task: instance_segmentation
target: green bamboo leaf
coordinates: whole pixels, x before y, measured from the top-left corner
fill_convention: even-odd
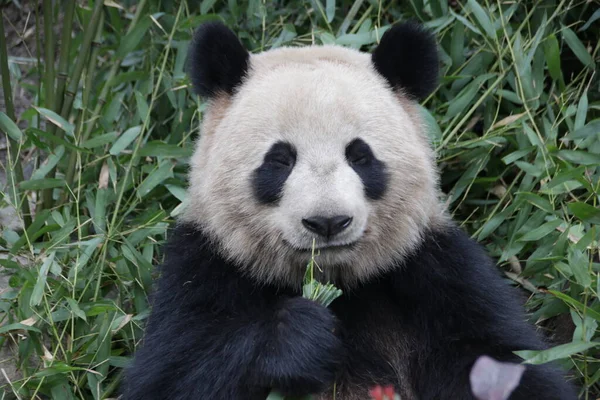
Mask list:
[[[598,119],[588,123],[588,124],[580,128],[569,134],[565,135],[565,138],[572,139],[572,140],[577,139],[584,139],[591,136],[596,135],[600,138],[600,119]]]
[[[285,400],[285,396],[277,392],[278,391],[273,390],[268,396],[266,400]]]
[[[581,202],[577,202],[573,203],[568,203],[568,210],[580,220],[594,224],[600,224],[600,208]]]
[[[592,57],[574,32],[570,28],[564,27],[562,33],[563,38],[567,44],[580,61],[586,66],[593,69],[595,65]]]
[[[0,111],[0,129],[9,136],[9,137],[17,142],[20,142],[23,136],[22,132],[20,130],[16,124],[4,113]]]
[[[444,116],[444,120],[447,121],[451,119],[460,113],[465,112],[473,101],[479,90],[481,84],[482,84],[494,76],[493,74],[486,74],[481,76],[480,76],[474,80],[464,88],[461,91],[450,103],[446,115]]]
[[[540,209],[551,214],[555,212],[553,208],[552,203],[545,198],[533,193],[527,192],[519,192],[518,197],[520,200],[524,200],[530,203]]]
[[[600,342],[572,342],[566,344],[560,345],[546,350],[536,351],[524,350],[526,351],[515,351],[514,353],[524,359],[524,363],[537,365],[547,363],[556,360],[563,359],[592,348],[600,346]]]
[[[74,129],[74,125],[65,120],[65,119],[53,111],[45,108],[39,107],[33,106],[38,112],[41,115],[46,119],[67,133],[68,135],[73,136]]]
[[[94,207],[93,218],[93,223],[95,228],[97,232],[105,232],[106,226],[106,215],[107,201],[109,194],[109,189],[98,189],[96,196]]]
[[[588,111],[588,100],[587,91],[585,91],[581,97],[578,103],[576,116],[574,126],[574,130],[578,130],[584,127],[586,118]]]
[[[524,157],[529,154],[535,149],[537,148],[536,146],[532,146],[519,150],[515,151],[502,158],[502,161],[507,165],[508,165]]]
[[[569,266],[578,284],[582,285],[585,288],[589,288],[591,284],[591,280],[590,273],[588,269],[590,262],[588,258],[583,251],[572,248],[570,248],[568,254],[568,258]]]
[[[78,152],[82,152],[88,154],[92,154],[89,150],[76,146],[70,142],[54,134],[30,127],[25,130],[26,135],[37,143],[41,143],[40,140],[43,139],[56,144],[56,145],[63,146],[67,149],[73,150]]]
[[[327,22],[332,22],[335,16],[336,5],[336,1],[334,0],[326,0],[326,10]]]
[[[149,108],[145,98],[144,97],[139,91],[135,91],[135,97],[137,108],[138,114],[140,118],[140,119],[143,123],[147,118],[149,113]]]
[[[146,31],[151,27],[152,21],[149,16],[146,16],[141,19],[131,31],[124,37],[122,39],[116,54],[116,58],[121,59],[131,52],[137,47],[140,42],[146,35]]]
[[[143,148],[139,152],[140,156],[162,157],[177,158],[186,158],[190,157],[193,153],[193,148],[189,147],[183,147],[158,141],[153,141],[145,144]]]
[[[114,143],[118,136],[118,132],[108,132],[110,133],[103,134],[89,139],[82,143],[82,147],[89,149],[106,145],[110,143]]]
[[[47,174],[55,168],[58,163],[62,158],[64,154],[65,150],[64,146],[58,146],[38,168],[32,175],[30,179],[33,180],[40,180],[46,177]]]
[[[483,9],[479,3],[475,0],[468,0],[468,4],[475,18],[478,23],[484,30],[489,39],[496,39],[496,32],[491,21],[489,17],[490,14]]]
[[[600,321],[600,313],[565,294],[554,290],[548,290],[549,293],[558,298],[568,305],[576,309],[583,314],[588,316],[596,320],[596,321]]]
[[[181,202],[186,201],[187,197],[187,190],[181,186],[177,186],[169,184],[165,185],[170,192]]]
[[[453,68],[457,68],[461,66],[464,62],[464,58],[465,48],[464,43],[465,31],[465,27],[457,20],[454,24],[452,32],[451,42],[450,47],[450,55],[452,62]]]
[[[18,186],[22,190],[39,190],[57,188],[64,187],[66,184],[65,180],[60,178],[44,178],[42,179],[36,179],[20,182]]]
[[[97,340],[96,360],[98,364],[95,370],[105,377],[108,376],[109,365],[108,360],[111,354],[111,343],[112,333],[110,329],[115,316],[114,313],[106,313],[98,318],[97,322],[101,322],[100,328]]]
[[[455,11],[450,11],[450,14],[459,21],[466,27],[473,32],[478,35],[482,35],[481,31],[466,18],[463,16],[454,12]]]
[[[59,374],[64,374],[65,372],[78,371],[85,371],[85,368],[77,367],[72,367],[68,365],[63,362],[56,362],[50,367],[41,370],[36,373],[32,376],[38,378],[52,376]]]
[[[203,0],[200,5],[200,11],[201,15],[205,15],[206,14],[211,10],[216,2],[216,0]]]
[[[539,177],[540,176],[544,173],[544,169],[542,166],[529,163],[521,161],[516,161],[513,163],[526,173],[535,177]]]
[[[560,50],[558,40],[554,34],[550,34],[544,42],[544,53],[546,61],[550,75],[553,80],[558,81],[562,78],[561,65],[560,54]]]
[[[592,15],[588,20],[579,30],[580,31],[584,31],[588,29],[591,25],[594,22],[599,19],[600,19],[600,8],[598,8]]]
[[[486,221],[482,227],[477,239],[479,242],[485,239],[495,231],[501,224],[505,222],[510,215],[514,212],[514,207],[509,207]]]
[[[15,323],[6,325],[0,327],[0,334],[1,334],[17,330],[24,330],[38,333],[42,333],[39,329],[32,326],[27,325],[19,323]]]
[[[432,13],[438,20],[441,19],[448,14],[448,8],[449,2],[446,0],[430,0],[429,2]]]
[[[414,12],[417,16],[420,21],[424,21],[426,20],[426,16],[424,15],[423,11],[425,7],[423,3],[423,0],[409,0],[411,5]]]
[[[148,176],[138,187],[137,192],[139,198],[142,198],[146,195],[153,189],[167,179],[173,176],[173,165],[169,162],[165,162],[157,169],[152,172]]]
[[[594,154],[589,152],[574,150],[561,150],[557,152],[558,157],[566,161],[582,165],[600,165],[600,154]]]
[[[55,252],[51,252],[45,259],[39,271],[30,299],[30,307],[38,306],[41,302],[45,288],[46,284],[47,277],[50,267],[54,261],[55,256]]]
[[[542,190],[547,190],[559,185],[563,184],[566,182],[579,178],[580,180],[585,171],[585,167],[578,167],[573,169],[561,172],[558,174],[543,186],[542,185]]]
[[[537,228],[525,233],[521,238],[517,239],[522,242],[525,241],[536,241],[541,239],[551,233],[555,231],[557,227],[561,225],[563,221],[558,219],[546,223]]]
[[[137,126],[130,128],[120,135],[116,142],[114,143],[109,152],[112,155],[118,155],[124,150],[135,140],[142,130],[142,126]]]
[[[72,278],[75,274],[80,272],[87,264],[96,250],[97,250],[104,240],[104,237],[100,236],[85,242],[80,242],[80,246],[84,246],[73,268],[69,272],[69,278]]]
[[[51,398],[55,400],[75,400],[67,379],[65,378],[62,379],[58,378],[52,382],[59,382],[57,383],[53,383],[51,390]],[[55,322],[57,321],[53,319]]]
[[[75,300],[71,298],[66,298],[67,302],[73,314],[79,318],[87,322],[87,318],[85,314],[81,309],[78,304]]]
[[[50,214],[50,210],[43,210],[40,212],[36,213],[35,218],[30,226],[26,227],[27,235],[23,234],[18,239],[10,250],[11,254],[16,254],[20,248],[38,232],[42,231],[42,227],[45,225]]]

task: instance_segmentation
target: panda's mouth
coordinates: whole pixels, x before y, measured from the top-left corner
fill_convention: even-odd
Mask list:
[[[318,245],[314,247],[315,253],[326,251],[344,251],[351,250],[357,246],[358,240],[350,243],[336,244],[328,244]],[[314,250],[312,247],[300,247],[292,244],[284,240],[284,243],[295,251],[303,253],[310,253]]]

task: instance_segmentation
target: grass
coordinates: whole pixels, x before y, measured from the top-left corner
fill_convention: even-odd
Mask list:
[[[155,264],[160,263],[168,226],[185,206],[187,161],[206,105],[193,94],[184,69],[189,41],[194,28],[204,21],[221,19],[234,29],[249,49],[259,51],[280,46],[336,43],[369,51],[392,23],[410,18],[422,21],[437,34],[440,43],[443,77],[438,88],[422,105],[437,152],[448,204],[455,218],[499,260],[499,266],[527,295],[531,318],[558,346],[544,352],[521,352],[529,363],[558,359],[580,384],[582,400],[600,396],[599,320],[600,163],[599,16],[597,1],[474,1],[420,0],[384,2],[375,0],[205,1],[199,2],[162,0],[86,2],[44,0],[33,29],[39,51],[32,50],[26,67],[19,67],[15,57],[6,57],[4,33],[0,31],[0,68],[6,107],[0,114],[0,128],[7,136],[6,185],[2,192],[3,207],[14,207],[26,230],[0,229],[0,261],[11,285],[0,293],[0,344],[15,349],[20,375],[3,386],[4,398],[102,399],[116,397],[122,371],[142,336]],[[18,88],[27,91],[34,104],[16,116],[12,105]],[[33,176],[25,178],[21,163],[33,163]],[[11,21],[3,16],[2,31],[8,30]],[[51,28],[63,21],[58,34]]]

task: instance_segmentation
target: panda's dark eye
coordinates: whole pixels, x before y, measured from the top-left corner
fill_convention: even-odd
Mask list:
[[[265,204],[275,204],[281,196],[285,182],[291,173],[296,162],[296,149],[289,143],[281,141],[274,143],[264,156],[262,165],[255,170],[252,177],[252,183],[255,195],[258,201]]]
[[[366,195],[373,200],[381,199],[387,187],[388,175],[386,171],[386,165],[376,157],[371,148],[363,139],[356,138],[346,146],[345,153],[346,158],[349,165],[361,179],[364,186]]]
[[[275,167],[282,168],[289,168],[293,166],[294,162],[294,161],[291,157],[287,157],[284,155],[275,155],[267,157],[266,157],[265,161],[267,162],[271,165]]]
[[[357,158],[351,159],[348,161],[353,165],[364,165],[368,163],[369,159],[370,158],[366,155],[364,155]]]
[[[347,145],[346,150],[346,158],[351,166],[363,166],[368,164],[373,158],[373,154],[369,146],[365,142],[360,139],[355,139]]]
[[[296,154],[295,150],[289,143],[281,142],[276,142],[267,153],[264,158],[264,165],[279,169],[290,169],[294,166],[296,158]]]

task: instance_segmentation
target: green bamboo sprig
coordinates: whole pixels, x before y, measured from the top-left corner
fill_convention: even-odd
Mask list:
[[[325,307],[327,307],[337,298],[342,295],[342,291],[330,283],[324,284],[314,279],[314,268],[318,266],[315,260],[315,243],[313,239],[311,258],[307,266],[304,278],[303,291],[303,297],[317,302]]]
[[[68,120],[75,95],[79,86],[81,76],[87,60],[91,45],[93,39],[99,22],[103,6],[103,1],[96,1],[90,18],[90,22],[85,29],[83,38],[78,56],[66,90],[64,94],[60,115],[66,120]],[[52,189],[45,189],[43,196],[43,209],[51,208],[53,204],[52,197]],[[60,129],[56,131],[56,137],[63,138],[64,132]],[[49,172],[48,176],[53,177],[56,171],[56,167]]]
[[[314,271],[315,267],[318,268],[315,258],[315,241],[313,240],[311,255],[311,259],[308,263],[305,274],[303,284],[303,293],[302,297],[316,302],[327,308],[332,302],[343,294],[342,290],[339,289],[330,283],[324,284],[318,281],[314,277]],[[266,400],[285,400],[286,398],[275,390],[272,390]],[[312,400],[312,396],[307,396],[297,400]]]
[[[15,207],[20,207],[25,227],[31,225],[31,218],[29,205],[26,195],[20,196],[17,189],[17,185],[24,180],[22,166],[19,157],[19,144],[6,133],[8,152],[8,159],[6,171],[7,173],[7,186],[11,192],[10,195],[14,203]],[[8,57],[3,17],[0,15],[0,71],[2,78],[2,84],[7,115],[11,120],[16,121],[13,101],[12,96],[12,90],[8,65]]]

